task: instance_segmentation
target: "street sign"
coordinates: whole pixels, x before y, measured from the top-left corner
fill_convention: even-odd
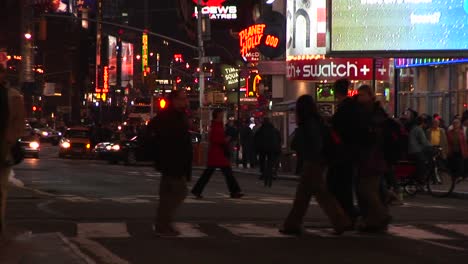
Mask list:
[[[211,63],[209,62],[215,63],[219,63],[220,61],[220,57],[218,56],[212,56],[210,57],[203,57],[202,60],[203,63]]]

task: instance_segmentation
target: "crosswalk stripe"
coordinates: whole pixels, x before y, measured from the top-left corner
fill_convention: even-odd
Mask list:
[[[77,223],[77,236],[85,238],[127,238],[131,236],[128,232],[126,223]]]
[[[248,223],[241,224],[224,224],[218,225],[226,229],[233,234],[238,236],[245,237],[267,237],[272,238],[289,237],[293,237],[286,235],[282,234],[279,232],[277,227],[272,227],[262,226],[254,224]]]
[[[99,201],[97,199],[93,199],[87,198],[76,196],[70,196],[68,197],[60,197],[60,199],[65,200],[70,202],[79,203],[88,203],[95,202]]]
[[[107,200],[120,203],[127,204],[135,204],[148,203],[152,203],[150,200],[137,198],[138,197],[117,197],[113,198],[102,198],[103,200]]]
[[[464,236],[468,237],[468,224],[437,224],[436,227],[454,232]]]
[[[177,237],[188,238],[196,238],[207,237],[208,235],[200,231],[200,229],[199,225],[190,223],[175,223],[175,226],[176,230],[180,232],[180,235]]]
[[[429,231],[418,228],[414,226],[408,225],[404,226],[389,226],[389,228],[388,233],[392,235],[411,239],[420,240],[449,240],[450,238],[439,234],[433,233]]]

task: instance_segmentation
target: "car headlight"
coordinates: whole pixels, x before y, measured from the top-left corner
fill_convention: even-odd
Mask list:
[[[60,132],[57,133],[59,134],[57,135],[62,136],[62,133]]]
[[[50,134],[48,132],[44,131],[41,133],[43,136],[47,136]]]
[[[61,145],[61,147],[66,149],[71,147],[70,143],[65,141],[65,143],[64,141]]]
[[[35,150],[37,150],[39,147],[40,146],[38,142],[31,142],[30,144],[29,142],[29,147]]]
[[[112,146],[108,145],[104,148],[109,151],[112,149]]]
[[[116,145],[118,144],[114,145],[110,148],[114,151],[119,151],[120,149],[120,145]]]

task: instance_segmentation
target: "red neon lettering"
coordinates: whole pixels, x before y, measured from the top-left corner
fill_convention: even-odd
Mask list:
[[[278,46],[279,42],[279,38],[275,37],[276,36],[267,35],[265,43],[265,45],[275,48]]]
[[[244,58],[248,52],[256,47],[260,44],[262,36],[263,36],[264,28],[267,26],[264,24],[259,24],[248,27],[240,32],[239,33],[239,37],[241,53]]]
[[[103,80],[104,80],[103,85],[102,93],[108,93],[109,91],[109,77],[108,66],[106,66],[104,67]]]

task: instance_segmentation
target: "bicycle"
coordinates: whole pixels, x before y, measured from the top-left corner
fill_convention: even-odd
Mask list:
[[[455,187],[456,181],[455,177],[452,176],[448,170],[443,164],[442,155],[442,149],[439,147],[434,147],[432,158],[428,161],[427,166],[428,166],[427,175],[422,183],[418,181],[416,165],[413,161],[399,161],[395,167],[395,174],[399,183],[399,184],[408,195],[413,196],[420,192],[427,192],[436,197],[446,197],[452,194]]]

